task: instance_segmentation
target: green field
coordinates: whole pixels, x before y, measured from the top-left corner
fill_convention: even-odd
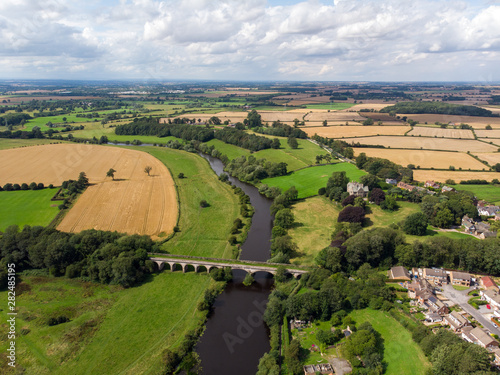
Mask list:
[[[306,108],[311,109],[316,109],[335,110],[341,110],[350,108],[356,104],[348,103],[326,103],[324,104],[308,104],[307,103]]]
[[[384,341],[384,360],[387,364],[386,375],[398,375],[402,374],[409,375],[413,374],[418,375],[424,374],[431,365],[419,346],[412,340],[411,333],[387,313],[379,310],[363,309],[365,310],[354,310],[349,314],[358,325],[366,321],[370,322],[374,329],[380,333]]]
[[[164,163],[169,169],[178,188],[180,204],[179,232],[162,247],[170,253],[174,254],[223,258],[232,258],[232,248],[227,241],[234,221],[239,214],[239,207],[238,198],[233,192],[229,185],[220,182],[206,160],[199,156],[188,152],[156,147],[136,147],[135,149],[148,152]],[[200,209],[199,202],[204,199],[209,203],[210,207]],[[182,172],[187,178],[179,179],[178,174]]]
[[[331,243],[331,236],[341,208],[324,197],[316,196],[294,204],[292,209],[297,225],[293,228],[289,230],[289,234],[298,246],[300,256],[291,259],[291,262],[297,264],[312,265],[317,254]]]
[[[415,203],[408,202],[402,201],[396,201],[400,208],[394,212],[383,210],[378,206],[374,204],[369,205],[369,207],[372,212],[366,215],[367,220],[366,221],[368,226],[384,227],[388,226],[393,223],[398,223],[402,221],[409,215],[413,213],[420,212],[420,208],[419,204]]]
[[[60,210],[56,207],[61,203],[49,201],[56,194],[56,189],[46,189],[40,190],[36,190],[0,191],[0,231],[2,231],[10,225],[17,224],[21,229],[26,225],[35,226],[33,225],[47,226],[55,217]]]
[[[30,292],[21,293],[18,284],[17,303],[18,308],[17,325],[17,370],[24,368],[27,374],[152,374],[162,373],[162,353],[166,348],[178,346],[188,330],[194,328],[203,316],[196,307],[211,279],[207,275],[166,271],[158,275],[152,276],[150,280],[137,287],[126,289],[119,287],[77,281],[64,278],[24,277],[24,288],[31,288]],[[55,326],[47,326],[47,317],[67,316],[71,321]],[[2,302],[1,318],[4,323],[7,319],[5,302]],[[0,367],[7,369],[4,355],[0,359]],[[7,291],[0,293],[1,301],[7,301]],[[0,345],[1,352],[6,352],[6,339]],[[20,373],[12,371],[5,374]]]
[[[303,198],[313,196],[318,193],[319,188],[326,186],[328,178],[334,173],[332,172],[345,171],[349,180],[359,181],[360,177],[367,173],[361,170],[352,164],[346,163],[338,163],[335,164],[305,168],[285,176],[270,178],[262,180],[262,183],[271,186],[275,186],[280,188],[284,191],[288,189],[292,186],[295,186],[299,194],[299,198]]]
[[[62,141],[49,139],[10,139],[2,138],[0,141],[0,150],[15,148],[32,146],[49,144],[56,143],[67,143],[66,141]]]
[[[464,190],[471,191],[476,196],[480,199],[482,199],[490,203],[495,204],[500,204],[500,185],[466,185],[458,184],[456,185],[448,185],[458,190]]]

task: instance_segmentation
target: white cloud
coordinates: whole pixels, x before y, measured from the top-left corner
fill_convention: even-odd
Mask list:
[[[4,78],[14,77],[113,78],[142,78],[148,76],[160,78],[352,80],[427,80],[431,79],[472,80],[482,76],[497,78],[496,68],[500,47],[500,5],[496,2],[468,2],[424,0],[336,0],[326,5],[318,0],[301,1],[285,6],[272,6],[265,0],[123,0],[103,3],[95,0],[1,0],[0,5],[0,69]]]

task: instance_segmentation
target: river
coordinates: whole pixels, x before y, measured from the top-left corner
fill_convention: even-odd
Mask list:
[[[233,281],[228,283],[226,289],[219,296],[213,305],[213,309],[206,324],[206,329],[195,349],[201,360],[202,374],[209,375],[254,375],[257,371],[258,362],[262,355],[270,349],[269,338],[269,332],[262,320],[264,309],[274,281],[268,273],[260,272],[255,275],[255,283],[246,288],[242,283],[246,272],[235,270],[233,274]],[[229,180],[235,185],[239,187],[250,197],[250,201],[255,211],[247,238],[242,247],[240,260],[267,261],[270,256],[270,242],[272,226],[272,218],[270,214],[270,208],[272,201],[262,196],[254,186],[241,182],[230,175]],[[222,174],[224,166],[220,160],[206,155],[201,155],[208,161],[217,175]]]

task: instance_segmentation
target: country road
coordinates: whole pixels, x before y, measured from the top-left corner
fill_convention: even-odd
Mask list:
[[[467,294],[472,288],[462,291],[458,291],[454,289],[452,285],[444,285],[443,288],[443,295],[447,298],[452,302],[460,306],[461,308],[472,316],[486,329],[492,333],[500,336],[500,330],[494,327],[491,321],[484,316],[481,312],[470,305],[467,302],[470,297]]]

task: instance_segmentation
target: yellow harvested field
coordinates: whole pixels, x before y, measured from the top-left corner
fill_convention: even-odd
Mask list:
[[[494,164],[500,163],[500,153],[496,152],[498,153],[477,153],[474,155],[478,157],[478,158],[487,162],[491,165],[496,165]]]
[[[494,128],[500,128],[500,117],[490,117],[468,116],[447,115],[437,114],[397,114],[400,116],[406,116],[410,119],[417,121],[422,124],[428,123],[429,124],[433,124],[436,122],[444,123],[447,124],[451,122],[457,125],[464,123],[469,125],[473,127],[473,128],[484,129],[486,125],[490,124]]]
[[[299,112],[283,111],[258,111],[258,112],[261,116],[262,121],[265,122],[281,121],[282,122],[293,122],[295,118],[302,122],[302,116],[304,115]]]
[[[462,153],[422,150],[403,150],[372,148],[354,148],[355,157],[356,156],[363,152],[370,157],[375,157],[387,159],[397,164],[404,166],[411,164],[425,168],[430,168],[447,169],[451,165],[455,166],[458,170],[459,166],[464,169],[477,169],[481,170],[487,166],[467,154]]]
[[[70,179],[77,179],[80,172],[85,172],[92,185],[81,195],[76,203],[58,227],[59,231],[78,232],[87,229],[107,230],[135,234],[145,234],[155,236],[172,232],[177,220],[178,209],[175,185],[169,171],[162,162],[147,153],[115,147],[78,144],[55,144],[5,150],[0,151],[2,163],[0,167],[0,181],[15,183],[32,182],[59,185],[64,181]],[[106,177],[106,172],[111,168],[116,169],[115,180]],[[151,178],[143,171],[146,166],[152,166]]]
[[[350,108],[348,109],[351,110],[358,111],[362,109],[373,109],[377,111],[388,106],[390,106],[394,104],[394,102],[387,102],[383,103],[367,103],[357,104]]]
[[[340,126],[314,127],[316,128],[308,127],[302,129],[310,136],[316,134],[323,137],[336,138],[360,137],[380,134],[385,135],[405,135],[403,134],[411,128],[408,126],[353,126]],[[349,142],[358,140],[353,139],[347,141]]]
[[[489,181],[496,179],[500,179],[500,173],[496,172],[480,172],[458,171],[447,171],[425,170],[414,170],[413,176],[414,180],[420,181],[424,181],[431,180],[438,182],[444,182],[448,179],[451,179],[458,183],[463,180],[478,179],[483,179]]]
[[[408,136],[436,137],[440,138],[442,137],[447,138],[470,139],[474,139],[474,136],[471,130],[465,129],[445,129],[430,127],[422,127],[416,126],[412,131],[408,133]]]
[[[351,142],[370,145],[382,145],[386,147],[418,149],[455,151],[466,152],[494,152],[499,147],[475,140],[444,139],[436,138],[430,138],[403,136],[376,136],[374,137],[360,137],[346,140],[347,142]]]
[[[475,132],[478,138],[500,138],[500,129],[496,129],[492,130],[475,130]]]
[[[315,110],[310,113],[306,115],[305,120],[308,121],[319,121],[321,122],[325,120],[330,121],[338,121],[342,122],[351,121],[363,121],[367,119],[361,116],[356,112],[347,112],[341,111],[333,112],[329,112],[326,110]]]

